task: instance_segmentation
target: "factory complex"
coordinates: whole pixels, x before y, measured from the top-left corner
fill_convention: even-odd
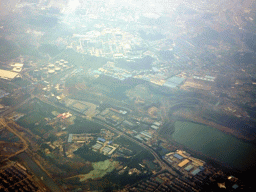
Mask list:
[[[194,176],[198,174],[200,172],[204,170],[204,168],[205,162],[199,159],[193,157],[189,154],[187,152],[180,150],[175,151],[177,152],[171,152],[167,154],[163,157],[166,161],[180,171],[186,175],[190,176]]]

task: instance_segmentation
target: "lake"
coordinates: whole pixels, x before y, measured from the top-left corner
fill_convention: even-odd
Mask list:
[[[217,129],[204,125],[183,121],[176,121],[175,124],[175,130],[171,137],[172,139],[181,144],[192,150],[198,151],[205,155],[225,164],[236,169],[244,171],[248,170],[254,166],[256,162],[256,149],[255,145],[248,143],[234,137],[235,136],[228,135],[222,132]]]

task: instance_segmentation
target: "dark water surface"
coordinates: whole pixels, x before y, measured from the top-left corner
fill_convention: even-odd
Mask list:
[[[245,142],[230,135],[228,135],[214,128],[207,126],[190,122],[182,121],[176,121],[175,124],[175,131],[172,135],[172,139],[181,144],[187,147],[192,150],[198,151],[209,157],[210,157],[229,166],[242,171],[246,171],[255,166],[256,162],[256,149],[255,145]]]

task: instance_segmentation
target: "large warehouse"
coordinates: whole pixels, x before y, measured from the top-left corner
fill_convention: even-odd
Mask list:
[[[19,73],[9,71],[0,69],[0,78],[2,79],[11,80],[15,78],[21,77]]]

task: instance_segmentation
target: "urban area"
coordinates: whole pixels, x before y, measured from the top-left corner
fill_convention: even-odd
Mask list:
[[[218,1],[185,0],[181,1],[125,1],[121,3],[114,0],[108,1],[21,0],[11,2],[3,12],[0,23],[0,191],[8,192],[15,191],[121,191],[125,192],[150,191],[241,191],[255,191],[252,176],[256,161],[256,134],[255,127],[256,101],[255,34],[256,4],[252,0]]]

